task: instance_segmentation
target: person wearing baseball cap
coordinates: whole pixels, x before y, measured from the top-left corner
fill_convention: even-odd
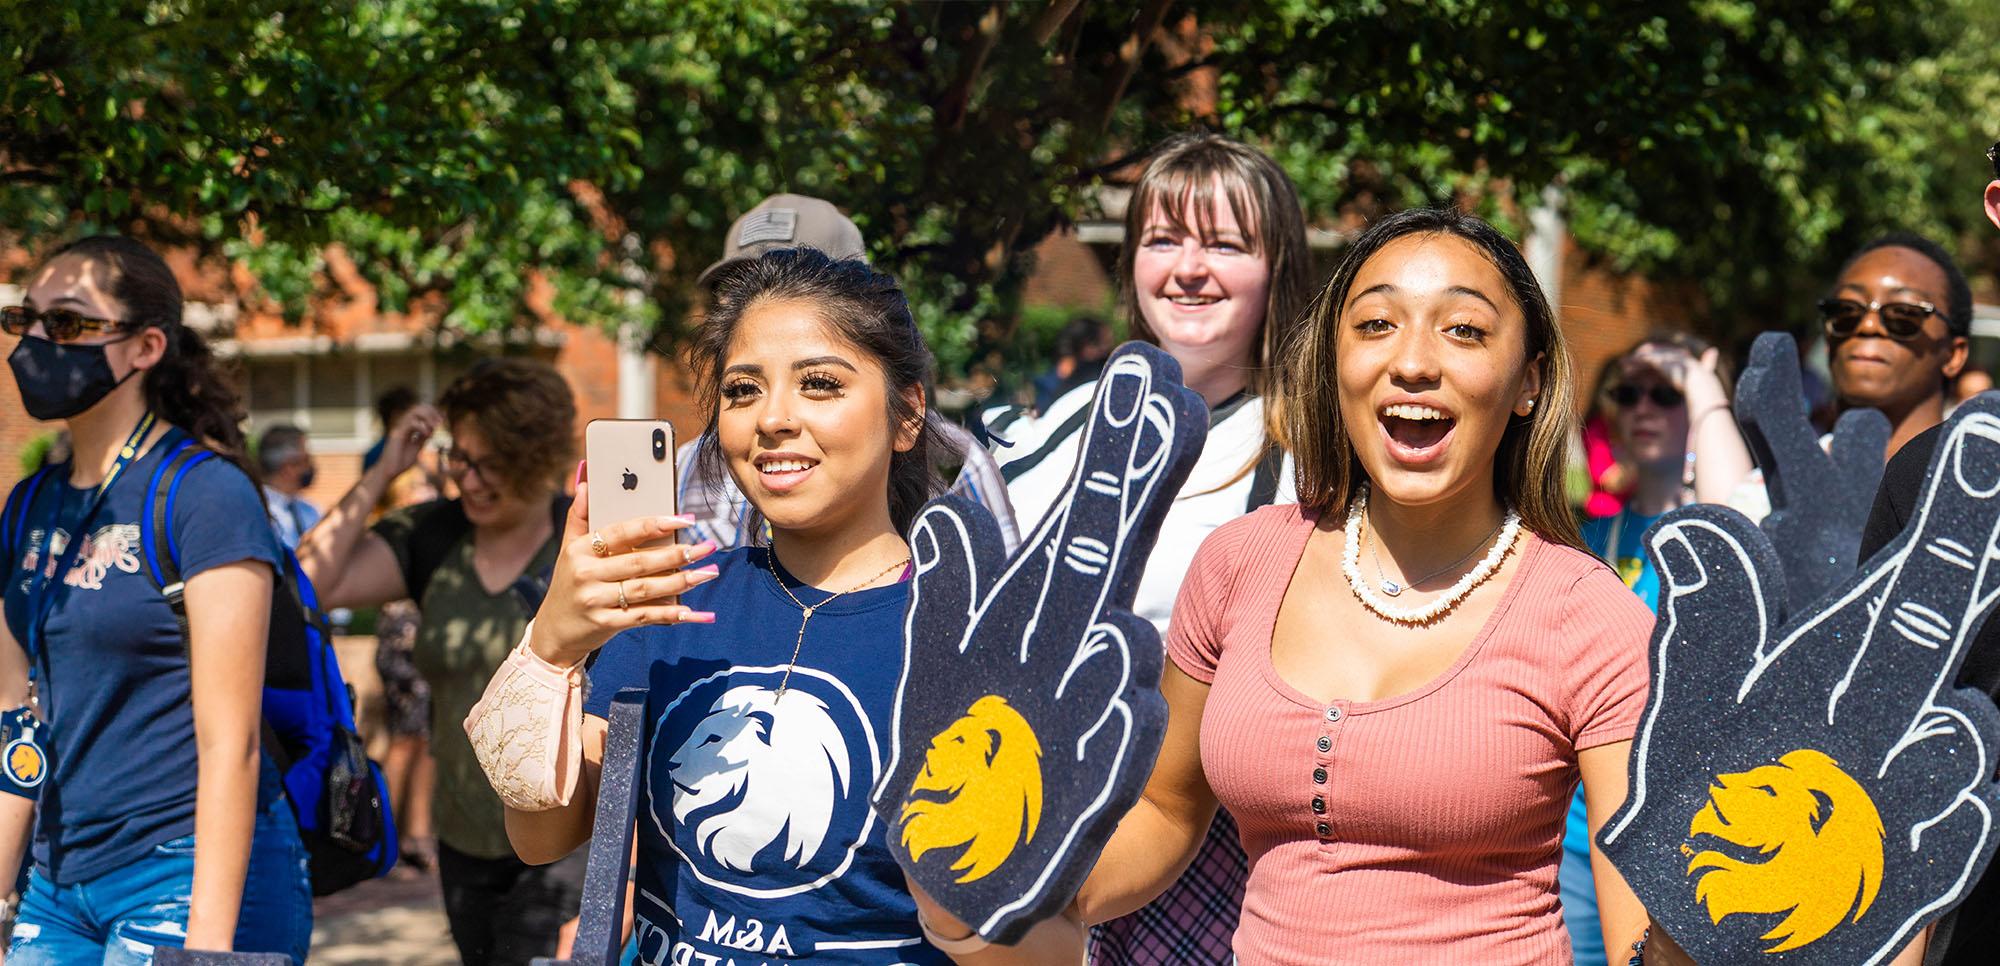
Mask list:
[[[767,252],[780,249],[806,247],[817,249],[835,259],[857,258],[866,261],[865,243],[857,226],[828,201],[807,196],[785,193],[768,197],[731,224],[725,243],[724,255],[697,276],[697,285],[710,290],[719,272],[732,264],[754,260]]]
[[[866,245],[858,227],[835,206],[821,198],[785,193],[770,196],[734,221],[729,228],[722,257],[701,271],[696,284],[709,293],[726,269],[781,249],[814,248],[838,259],[866,259]],[[685,540],[711,539],[724,550],[753,542],[765,525],[726,472],[717,477],[702,470],[703,463],[694,458],[702,438],[683,444],[676,453],[680,475],[678,502],[680,512],[696,517]],[[934,416],[933,423],[952,455],[963,459],[949,492],[981,504],[994,515],[1010,552],[1019,543],[1019,531],[1003,477],[993,457],[962,427]]]

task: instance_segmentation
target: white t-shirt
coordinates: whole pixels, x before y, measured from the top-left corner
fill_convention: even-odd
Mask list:
[[[1164,521],[1135,596],[1133,612],[1153,623],[1164,637],[1179,587],[1202,541],[1215,529],[1266,503],[1296,503],[1293,463],[1288,452],[1276,459],[1258,459],[1265,446],[1263,400],[1246,392],[1233,397],[1211,411],[1208,435],[1199,458]],[[1041,523],[1065,489],[1078,459],[1082,430],[1098,384],[1094,381],[1078,386],[1057,399],[1044,414],[1034,417],[1016,409],[990,409],[984,417],[1020,530],[1024,537]]]

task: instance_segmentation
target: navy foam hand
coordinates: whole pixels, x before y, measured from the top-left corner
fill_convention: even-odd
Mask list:
[[[1784,576],[1768,538],[1738,513],[1708,505],[1675,510],[1646,535],[1663,586],[1652,656],[1652,692],[1632,750],[1630,795],[1599,841],[1653,917],[1701,964],[1888,962],[1929,923],[1965,897],[1995,850],[2000,787],[1994,780],[2000,714],[1985,694],[1954,685],[1966,648],[2000,594],[2000,397],[1982,397],[1953,416],[1931,465],[1918,509],[1907,531],[1832,592],[1790,616]]]
[[[1035,923],[1058,913],[1072,899],[1122,815],[1138,800],[1164,734],[1167,708],[1157,689],[1164,653],[1156,629],[1128,610],[1159,526],[1200,451],[1206,432],[1206,409],[1199,396],[1181,387],[1179,365],[1155,347],[1132,343],[1112,354],[1103,371],[1066,494],[1010,558],[991,516],[970,501],[947,497],[927,505],[910,532],[916,575],[905,626],[905,665],[895,711],[890,761],[873,797],[891,848],[907,874],[942,905],[991,941],[1015,942]]]
[[[1758,466],[1762,469],[1772,511],[1761,523],[1783,565],[1791,610],[1798,610],[1849,578],[1857,562],[1861,536],[1885,468],[1884,453],[1892,430],[1885,416],[1873,409],[1853,409],[1841,414],[1828,448],[1822,449],[1806,409],[1796,345],[1790,334],[1769,331],[1757,337],[1737,388],[1734,410]]]

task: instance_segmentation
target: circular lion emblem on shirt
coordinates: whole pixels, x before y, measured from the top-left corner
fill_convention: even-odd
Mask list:
[[[739,894],[771,898],[806,892],[844,873],[875,821],[867,799],[880,765],[873,730],[852,693],[838,680],[810,668],[796,668],[785,681],[783,668],[733,668],[697,681],[676,698],[657,722],[650,751],[648,788],[651,815],[660,833],[702,881]]]

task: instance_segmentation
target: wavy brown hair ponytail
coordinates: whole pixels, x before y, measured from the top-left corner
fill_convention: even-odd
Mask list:
[[[142,385],[148,407],[163,420],[182,429],[258,478],[247,463],[245,441],[241,427],[245,412],[241,397],[201,335],[183,324],[183,293],[170,268],[158,254],[139,241],[119,236],[93,236],[71,243],[50,257],[77,256],[105,265],[112,273],[110,293],[126,306],[130,321],[161,329],[168,345],[159,363],[144,373]]]

